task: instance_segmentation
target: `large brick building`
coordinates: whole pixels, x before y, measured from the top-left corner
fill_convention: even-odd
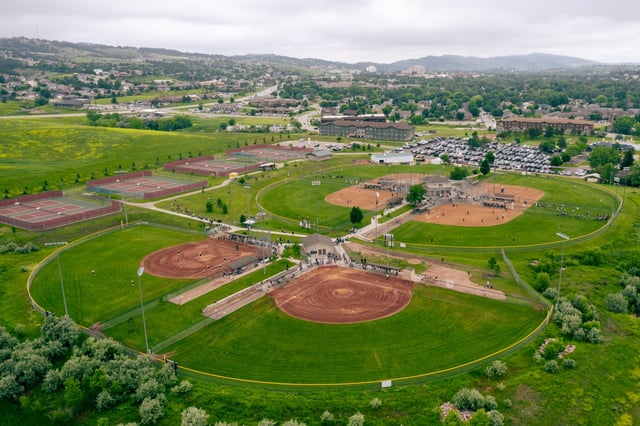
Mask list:
[[[371,139],[378,140],[403,141],[409,141],[413,139],[415,132],[415,128],[405,123],[390,123],[370,122],[354,121],[338,120],[319,124],[319,130],[321,135]]]
[[[531,128],[539,129],[544,133],[548,127],[552,127],[556,131],[562,130],[565,133],[573,133],[587,135],[593,131],[593,123],[588,121],[571,119],[543,118],[531,118],[513,117],[500,120],[496,125],[498,132],[505,131],[510,131],[523,132]]]

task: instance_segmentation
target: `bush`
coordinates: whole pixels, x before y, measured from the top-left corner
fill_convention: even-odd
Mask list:
[[[378,397],[374,398],[369,402],[369,406],[374,409],[377,409],[381,407],[382,403],[382,402]]]
[[[173,394],[179,395],[183,395],[190,392],[192,388],[192,384],[188,381],[184,380],[170,389]]]
[[[115,398],[106,390],[102,390],[97,396],[95,402],[96,407],[99,411],[103,411],[113,406],[116,402]]]
[[[322,414],[320,418],[321,422],[324,424],[333,423],[335,420],[334,415],[330,412],[327,410],[325,410]]]
[[[504,425],[504,416],[498,411],[494,409],[495,410],[492,410],[487,413],[490,421],[491,426],[500,426]]]
[[[476,389],[462,388],[454,395],[453,400],[453,404],[460,410],[469,410],[476,411],[484,406],[485,402],[484,396]]]
[[[543,296],[546,298],[550,300],[555,300],[557,297],[557,289],[553,287],[548,287],[545,291],[544,289]]]
[[[549,287],[550,283],[550,277],[548,273],[546,272],[538,272],[536,276],[536,280],[534,284],[535,289],[539,292],[544,292]]]
[[[564,358],[563,361],[563,367],[569,369],[574,369],[576,365],[575,360],[568,358]]]
[[[558,372],[559,371],[559,367],[557,362],[556,360],[552,360],[550,361],[549,361],[545,364],[544,369],[547,373],[554,374]]]
[[[495,360],[490,365],[486,367],[485,372],[488,378],[495,377],[501,377],[505,375],[508,369],[506,363],[499,360]]]
[[[622,313],[626,314],[628,311],[628,302],[623,293],[619,292],[620,293],[609,294],[605,297],[604,301],[606,309],[611,312],[618,313]]]
[[[259,421],[257,426],[275,426],[278,424],[275,421],[268,419],[265,418],[260,421]]]
[[[292,419],[283,423],[282,426],[306,426],[306,424],[302,422],[298,422],[297,420]]]
[[[143,400],[139,408],[139,413],[141,420],[141,424],[155,424],[160,418],[164,416],[164,412],[162,404],[158,398],[148,399]]]
[[[208,426],[209,415],[204,410],[192,406],[185,409],[181,412],[181,426]]]
[[[357,412],[349,418],[347,425],[350,426],[362,426],[364,423],[365,419],[364,415],[359,412]]]

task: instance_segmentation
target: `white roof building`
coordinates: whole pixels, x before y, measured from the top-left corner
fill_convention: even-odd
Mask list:
[[[392,153],[394,152],[377,153],[371,154],[371,162],[375,164],[411,164],[415,161],[412,152],[404,152]]]

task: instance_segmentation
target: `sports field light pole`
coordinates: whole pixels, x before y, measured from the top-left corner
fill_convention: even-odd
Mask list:
[[[149,354],[151,353],[149,348],[147,332],[145,316],[144,309],[142,292],[141,281],[141,277],[144,272],[144,267],[140,266],[137,271],[138,281],[139,287],[139,291],[142,315],[144,334],[146,350],[146,353]]]
[[[319,187],[316,193],[315,205],[316,215],[316,231],[320,230],[319,229],[319,216],[318,205],[319,191]],[[311,184],[313,186],[317,186],[318,188],[321,184],[320,180],[313,180]],[[316,178],[317,179],[317,175]]]
[[[57,248],[56,255],[58,269],[61,288],[64,308],[65,312],[65,316],[68,320],[69,317],[67,303],[65,294],[62,274],[61,270],[61,266],[59,258],[59,248]],[[57,246],[55,247],[63,246],[69,244],[66,242],[52,242],[48,243],[45,243],[45,246]]]
[[[555,234],[562,239],[562,247],[561,262],[559,274],[558,287],[557,297],[556,304],[555,308],[558,309],[560,294],[563,267],[564,253],[564,249],[565,241],[570,239],[571,238],[567,235],[559,232]]]

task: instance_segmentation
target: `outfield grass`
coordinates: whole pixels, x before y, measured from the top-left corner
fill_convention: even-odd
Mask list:
[[[149,309],[145,309],[145,318],[149,332],[149,343],[152,348],[158,343],[205,319],[201,310],[213,302],[220,300],[257,283],[286,269],[289,262],[281,260],[232,281],[204,295],[179,305],[163,300]],[[142,350],[144,346],[141,333],[143,326],[141,316],[137,315],[129,320],[106,330],[106,334],[127,345]]]
[[[506,303],[425,286],[416,286],[412,301],[408,307],[392,317],[360,324],[336,325],[318,324],[289,317],[277,309],[271,299],[262,299],[211,325],[167,349],[183,365],[218,375],[255,380],[301,383],[328,383],[373,381],[421,374],[458,365],[498,351],[528,334],[542,321],[546,313],[529,306]]]
[[[574,238],[589,234],[607,225],[605,221],[594,220],[597,215],[611,215],[617,207],[615,195],[598,185],[588,184],[575,179],[553,179],[545,177],[527,177],[516,175],[498,175],[495,180],[499,183],[534,187],[542,190],[546,193],[540,202],[555,206],[546,208],[531,206],[521,215],[507,223],[489,227],[470,227],[442,225],[411,221],[400,226],[393,231],[396,241],[425,246],[500,247],[532,245],[558,241],[557,232],[562,232]],[[575,216],[563,216],[558,214],[556,207],[562,205],[569,211]],[[585,219],[578,217],[588,211],[590,215]]]
[[[125,312],[140,306],[136,272],[144,255],[165,247],[205,239],[204,235],[198,235],[147,226],[135,226],[121,231],[116,231],[62,251],[60,255],[60,261],[67,304],[70,317],[79,324],[87,326],[110,319]],[[64,315],[64,310],[60,282],[58,275],[57,263],[54,257],[34,279],[31,289],[32,298],[42,307],[59,315]],[[146,274],[142,278],[143,298],[148,302],[185,285],[192,280],[175,280],[156,277]]]

